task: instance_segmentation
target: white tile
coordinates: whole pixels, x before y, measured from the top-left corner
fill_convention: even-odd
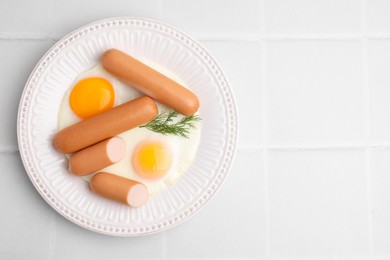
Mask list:
[[[390,9],[390,2],[387,0],[368,0],[366,1],[367,9],[367,15],[368,31],[371,32],[380,32],[389,33],[390,31],[390,15],[389,17]]]
[[[365,152],[357,150],[338,151],[334,150],[324,151],[308,150],[310,151],[274,151],[269,153],[269,171],[270,245],[271,255],[278,257],[308,257],[347,256],[365,256],[369,255],[368,240],[368,205],[364,167]]]
[[[162,20],[190,34],[236,34],[249,34],[258,33],[260,29],[260,1],[256,0],[245,0],[241,1],[227,0],[204,0],[192,1],[170,0],[168,1],[163,1]]]
[[[362,78],[361,43],[356,41],[269,41],[267,47],[267,61],[266,74],[269,114],[269,134],[270,142],[274,144],[325,144],[359,142],[364,139],[364,100]]]
[[[133,237],[116,237],[99,234],[82,228],[70,222],[64,218],[58,215],[56,222],[55,249],[53,259],[63,260],[72,259],[81,259],[85,260],[89,259],[93,260],[118,259],[157,259],[163,259],[162,240],[162,233],[146,236],[131,238]]]
[[[390,65],[390,40],[370,40],[368,46],[368,80],[370,91],[370,100],[371,122],[371,139],[378,142],[383,141],[390,141],[390,118],[389,114],[390,108],[390,74],[388,69]]]
[[[53,18],[52,33],[56,38],[61,37],[82,26],[95,21],[108,18],[125,16],[130,17],[140,17],[157,19],[159,15],[159,8],[158,4],[159,0],[146,0],[141,2],[137,1],[122,0],[100,1],[89,0],[81,1],[72,0],[68,1],[57,0],[53,0]]]
[[[0,40],[0,56],[4,62],[0,63],[0,74],[2,93],[0,96],[0,111],[7,111],[0,114],[0,150],[17,150],[16,131],[17,111],[21,94],[28,78],[34,67],[44,53],[48,50],[52,43],[48,40],[36,40],[32,41],[20,40],[16,41],[6,40]]]
[[[264,255],[265,249],[264,194],[264,177],[262,169],[263,161],[261,152],[238,152],[232,169],[224,184],[218,193],[209,204],[190,220],[175,228],[167,232],[167,259],[257,259]]]
[[[2,167],[2,179],[0,183],[0,210],[1,214],[0,229],[0,259],[48,259],[52,242],[52,228],[51,223],[56,213],[49,206],[38,193],[29,179],[23,167],[18,153],[12,153],[10,154],[0,154],[0,164]]]
[[[228,79],[236,99],[240,129],[239,138],[239,146],[259,146],[263,143],[262,136],[263,131],[262,118],[262,90],[261,79],[262,75],[261,68],[261,52],[259,43],[243,42],[232,42],[210,41],[202,42],[219,63]]]
[[[374,255],[390,257],[390,205],[389,201],[390,197],[390,174],[389,176],[390,168],[390,149],[378,149],[372,151],[371,159],[372,178],[373,208],[373,233]]]
[[[50,21],[50,0],[21,0],[17,1],[7,0],[2,0],[0,3],[0,33],[11,36],[15,35],[28,37],[35,36],[44,37],[49,35]]]
[[[355,33],[360,32],[361,22],[361,4],[355,0],[297,0],[293,1],[279,0],[266,0],[265,7],[265,27],[267,33],[283,33],[292,34],[297,33],[301,34],[340,33]]]

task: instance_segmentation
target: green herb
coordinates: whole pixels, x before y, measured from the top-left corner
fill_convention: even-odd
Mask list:
[[[173,121],[179,116],[178,112],[173,111],[168,113],[165,112],[160,114],[150,122],[144,125],[140,126],[140,128],[146,128],[149,130],[166,135],[170,134],[183,137],[187,139],[189,134],[190,129],[197,128],[193,123],[200,121],[201,119],[198,115],[194,115],[182,117],[181,119],[175,122]]]

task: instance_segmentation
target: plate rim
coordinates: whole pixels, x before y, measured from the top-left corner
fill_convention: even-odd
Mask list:
[[[43,199],[58,213],[66,219],[75,224],[88,230],[102,234],[115,236],[130,237],[134,237],[154,234],[171,228],[186,221],[192,217],[208,204],[220,189],[224,183],[231,169],[235,156],[239,132],[237,106],[234,94],[227,78],[221,67],[217,61],[202,44],[185,33],[174,27],[163,22],[152,19],[138,17],[120,16],[95,21],[82,26],[67,34],[56,42],[41,58],[37,63],[31,73],[25,85],[20,98],[17,117],[17,137],[19,152],[23,165],[30,180]],[[229,111],[226,111],[230,118],[228,118],[229,126],[235,126],[230,129],[228,138],[229,155],[223,157],[223,161],[225,164],[222,174],[219,170],[217,174],[220,181],[218,185],[213,189],[213,193],[208,196],[203,202],[188,213],[172,221],[166,219],[167,224],[154,230],[144,231],[146,230],[140,230],[133,232],[123,232],[116,230],[99,228],[67,214],[46,195],[44,193],[34,177],[35,173],[30,168],[35,166],[28,166],[32,159],[27,155],[28,145],[23,142],[23,127],[28,123],[23,121],[25,118],[24,104],[34,105],[29,100],[30,95],[36,87],[33,83],[34,78],[39,77],[39,69],[44,66],[49,56],[55,56],[52,51],[59,48],[56,54],[62,51],[61,49],[71,43],[73,39],[77,40],[78,36],[82,37],[82,32],[88,34],[87,30],[98,31],[102,28],[128,25],[141,24],[143,23],[153,23],[169,29],[177,35],[183,36],[192,43],[191,49],[200,47],[201,51],[208,57],[215,66],[219,74],[219,78],[224,82],[224,90],[227,91],[229,98]],[[27,111],[33,109],[30,107]],[[62,43],[63,47],[59,47]]]

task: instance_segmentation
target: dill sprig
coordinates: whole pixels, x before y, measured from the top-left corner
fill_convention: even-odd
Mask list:
[[[168,112],[170,113],[165,112],[160,114],[150,122],[144,125],[140,126],[140,128],[146,128],[149,130],[166,135],[170,134],[187,138],[190,132],[190,129],[196,128],[194,123],[199,121],[202,119],[197,115],[185,116],[175,123],[174,120],[178,117],[179,113],[175,111]]]

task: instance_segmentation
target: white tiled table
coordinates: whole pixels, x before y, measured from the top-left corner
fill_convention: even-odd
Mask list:
[[[350,259],[390,259],[390,0],[255,0],[233,1],[200,0],[196,1],[166,0],[131,1],[127,0],[94,1],[58,0],[0,0],[0,111],[0,163],[2,170],[0,185],[0,259],[284,259]],[[240,123],[240,137],[235,162],[226,183],[210,204],[189,221],[170,230],[155,235],[136,238],[125,238],[104,236],[83,229],[64,219],[48,206],[33,187],[23,168],[18,151],[16,137],[16,118],[19,99],[26,80],[39,58],[59,39],[69,32],[89,22],[114,16],[130,16],[145,17],[163,21],[181,29],[200,41],[218,60],[230,81],[236,96]]]

